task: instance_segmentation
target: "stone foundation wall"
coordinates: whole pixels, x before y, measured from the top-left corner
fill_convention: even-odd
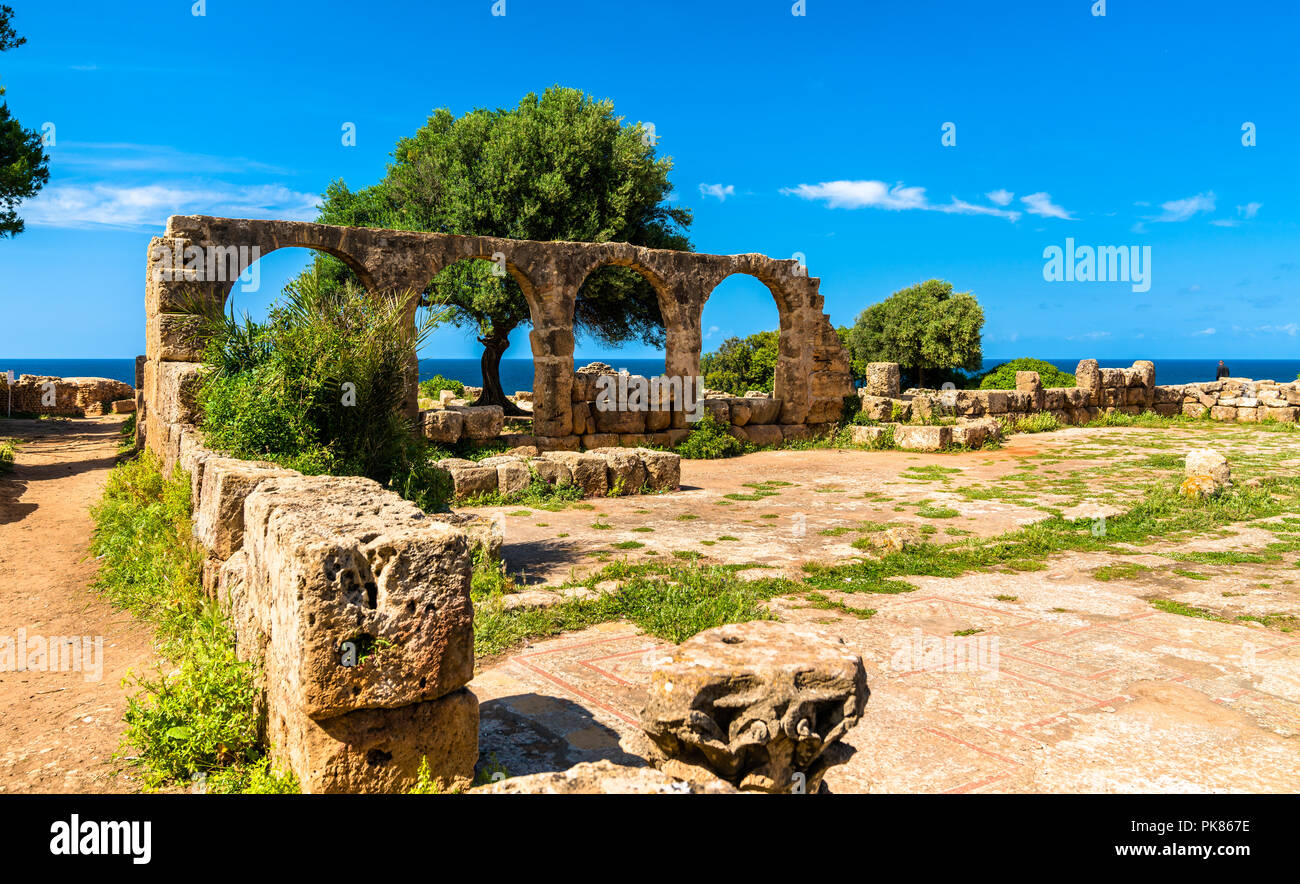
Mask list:
[[[477,545],[499,552],[500,530],[476,517],[429,515],[368,478],[305,475],[270,464],[230,458],[207,447],[194,424],[197,363],[146,360],[147,416],[144,425],[148,447],[160,456],[167,475],[179,467],[190,475],[195,539],[204,549],[203,586],[231,617],[240,659],[259,663],[267,738],[276,764],[295,773],[305,792],[382,792],[406,790],[415,785],[422,762],[445,784],[472,779],[477,756],[478,703],[466,687],[473,674],[473,611],[470,599],[471,555]]]
[[[127,400],[134,400],[137,391],[130,385],[113,379],[82,377],[62,378],[49,376],[21,375],[15,381],[11,391],[4,375],[0,375],[0,414],[11,408],[14,413],[77,417],[96,416],[133,410],[125,405]]]
[[[1124,369],[1101,369],[1095,360],[1082,360],[1076,369],[1076,387],[1044,388],[1037,372],[1018,372],[1016,390],[939,390],[911,389],[900,393],[898,365],[878,362],[868,367],[866,385],[858,390],[865,415],[877,421],[931,421],[937,418],[974,419],[993,416],[1011,424],[1046,412],[1063,424],[1084,424],[1106,413],[1138,414],[1147,411],[1166,416],[1180,414],[1217,420],[1250,422],[1268,419],[1294,423],[1300,415],[1300,384],[1230,378],[1214,382],[1166,386],[1156,385],[1154,363],[1141,360]]]

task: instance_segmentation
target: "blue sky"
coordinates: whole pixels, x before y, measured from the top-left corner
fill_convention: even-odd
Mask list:
[[[559,83],[610,99],[629,121],[652,121],[674,166],[675,198],[696,212],[691,238],[699,252],[804,255],[837,325],[901,287],[936,276],[975,293],[985,309],[985,354],[997,357],[1295,357],[1300,349],[1300,183],[1296,5],[1260,0],[1108,1],[1105,17],[1091,15],[1092,0],[906,2],[806,0],[804,16],[791,15],[793,0],[634,3],[599,0],[506,0],[506,16],[492,16],[493,0],[205,1],[205,16],[192,15],[193,0],[52,2],[9,1],[27,45],[0,55],[0,77],[13,113],[29,128],[54,123],[50,184],[22,210],[28,232],[0,243],[0,357],[117,357],[143,352],[143,267],[147,244],[172,213],[312,219],[317,197],[334,177],[360,188],[380,178],[395,140],[416,131],[435,107],[513,106],[526,93]],[[1044,250],[1069,238],[1080,245],[1151,247],[1151,290],[1138,293],[1126,282],[1047,282]],[[776,327],[776,308],[759,282],[737,276],[720,286],[705,309],[706,350],[728,336]],[[290,249],[262,259],[262,293],[236,296],[236,304],[257,312],[307,255]],[[479,348],[464,331],[448,327],[437,334],[423,356],[476,357]],[[345,122],[356,123],[356,147],[340,143]],[[1255,124],[1257,145],[1241,144],[1245,122]],[[940,143],[948,122],[955,123],[956,146]],[[579,341],[579,356],[602,355],[594,343]],[[523,334],[507,356],[527,356]],[[657,355],[630,346],[618,356]]]

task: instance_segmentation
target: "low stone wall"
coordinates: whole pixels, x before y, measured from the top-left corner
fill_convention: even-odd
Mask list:
[[[113,379],[84,377],[61,378],[48,376],[22,375],[16,378],[11,390],[4,375],[0,375],[0,410],[11,409],[13,413],[82,417],[134,411],[136,391],[131,385]]]
[[[1168,416],[1179,414],[1229,421],[1256,421],[1268,419],[1295,423],[1300,412],[1300,384],[1230,379],[1198,384],[1160,386],[1155,383],[1155,365],[1149,361],[1138,361],[1126,369],[1101,369],[1095,360],[1082,360],[1076,369],[1076,387],[1044,388],[1037,372],[1018,372],[1016,390],[937,390],[915,389],[899,392],[899,366],[891,363],[872,363],[868,368],[866,385],[858,390],[864,413],[873,420],[902,422],[991,417],[1013,424],[1040,414],[1050,414],[1063,424],[1084,424],[1106,413],[1138,414],[1147,411]]]
[[[558,486],[573,485],[581,489],[584,496],[618,496],[675,490],[680,486],[680,455],[643,448],[631,449],[617,447],[601,448],[585,452],[569,451],[539,452],[536,448],[520,447],[504,454],[475,461],[452,458],[439,461],[438,465],[450,475],[455,498],[460,500],[497,492],[503,497],[524,492],[535,479]]]
[[[259,662],[267,738],[275,763],[295,773],[305,792],[385,792],[409,790],[426,760],[431,775],[447,784],[471,780],[477,757],[478,703],[466,687],[473,674],[473,611],[470,599],[471,555],[477,545],[495,554],[502,544],[499,529],[476,517],[429,515],[368,478],[305,475],[270,464],[231,458],[209,448],[193,424],[198,364],[163,362],[153,369],[145,430],[148,446],[161,457],[167,475],[179,467],[190,475],[195,539],[204,549],[203,586],[231,617],[240,660]]]

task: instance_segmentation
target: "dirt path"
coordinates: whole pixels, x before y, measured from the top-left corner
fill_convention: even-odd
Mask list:
[[[114,609],[88,589],[96,568],[86,555],[92,526],[87,508],[99,499],[116,454],[121,418],[0,422],[0,437],[21,439],[14,472],[0,476],[0,792],[118,792],[138,789],[128,771],[120,773],[110,757],[119,745],[127,697],[121,683],[128,670],[145,671],[153,664],[152,630],[128,614]],[[57,650],[72,638],[85,654],[77,671],[58,671]],[[25,637],[34,666],[21,672],[6,651]],[[55,648],[55,656],[46,655],[46,671],[39,671],[38,639],[40,648]]]

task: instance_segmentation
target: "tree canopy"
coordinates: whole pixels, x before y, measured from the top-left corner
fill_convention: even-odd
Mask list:
[[[0,84],[0,238],[16,236],[25,229],[24,223],[17,213],[17,206],[24,200],[33,197],[48,182],[48,159],[41,134],[36,130],[26,129],[12,116],[7,102],[2,100],[6,89]],[[21,46],[27,41],[18,35],[10,24],[13,11],[8,5],[0,5],[0,52]]]
[[[554,86],[540,96],[530,93],[513,109],[475,109],[457,118],[447,108],[436,110],[419,132],[398,142],[384,178],[374,186],[352,192],[341,179],[329,185],[319,219],[323,223],[548,241],[625,242],[657,248],[691,250],[685,232],[692,220],[690,211],[669,205],[671,159],[656,156],[653,141],[641,125],[625,125],[609,100],[598,101],[578,90]],[[453,308],[452,321],[475,330],[483,346],[484,393],[479,402],[507,405],[499,380],[499,363],[514,329],[531,321],[522,291],[511,277],[493,275],[494,265],[484,261],[463,261],[444,270],[429,286],[428,297]],[[581,288],[575,308],[575,331],[610,345],[637,339],[662,347],[664,332],[656,292],[637,272],[611,266],[593,273]],[[340,276],[347,272],[340,262],[323,257],[318,261]]]
[[[725,339],[716,352],[705,354],[701,360],[701,371],[706,389],[725,391],[736,396],[742,396],[750,390],[772,392],[779,353],[779,333],[775,331],[762,331],[743,338],[733,337]]]
[[[867,308],[858,317],[854,326],[844,334],[851,356],[855,375],[860,375],[867,362],[895,362],[900,364],[906,377],[921,386],[938,374],[958,369],[970,372],[977,371],[982,367],[981,333],[984,313],[971,293],[954,293],[951,283],[933,279],[896,292],[888,298]]]

